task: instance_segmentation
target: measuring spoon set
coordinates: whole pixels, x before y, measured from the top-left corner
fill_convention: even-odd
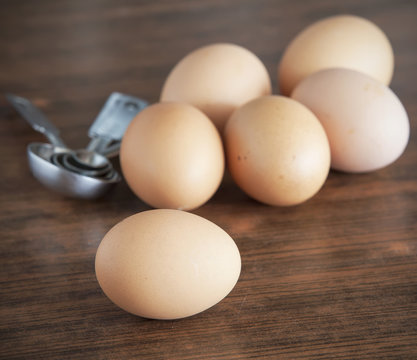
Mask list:
[[[84,149],[71,149],[61,138],[58,130],[35,105],[25,98],[10,94],[5,95],[9,102],[26,121],[31,125],[33,129],[45,135],[50,143],[41,143],[37,142],[29,144],[27,148],[27,153],[30,169],[35,178],[45,186],[64,195],[87,199],[93,199],[102,196],[115,184],[121,180],[121,176],[114,168],[109,158],[118,155],[122,137],[132,119],[148,105],[146,101],[129,95],[114,92],[110,96],[89,129],[88,134],[91,140]]]

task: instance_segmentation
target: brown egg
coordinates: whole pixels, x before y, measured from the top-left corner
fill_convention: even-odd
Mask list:
[[[162,90],[161,101],[176,101],[189,103],[201,109],[213,122],[221,132],[228,118],[235,108],[254,98],[271,93],[271,85],[269,76],[265,67],[259,59],[252,52],[238,45],[223,43],[206,46],[193,51],[181,60],[172,70],[166,80]]]
[[[129,186],[136,195],[151,206],[158,208],[168,208],[190,210],[202,205],[213,195],[219,186],[224,172],[224,151],[220,135],[211,121],[199,110],[191,105],[180,103],[159,103],[148,107],[137,115],[130,124],[122,140],[120,152],[120,161],[123,174]]]
[[[190,316],[205,310],[222,300],[234,287],[239,277],[241,266],[239,250],[231,237],[217,225],[199,216],[178,210],[159,209],[142,212],[129,217],[114,226],[104,237],[98,248],[95,260],[95,267],[97,279],[104,293],[117,305],[128,312],[144,317],[158,319],[174,319]]]
[[[240,188],[253,198],[266,204],[286,206],[301,203],[316,194],[326,180],[330,165],[330,153],[329,144],[323,128],[314,114],[303,105],[291,99],[280,96],[267,96],[253,100],[236,110],[232,115],[225,128],[225,138],[228,166],[232,176]]]
[[[286,49],[279,65],[278,74],[281,93],[288,96],[296,85],[304,78],[311,74],[323,69],[336,67],[353,69],[364,73],[387,85],[391,82],[394,65],[394,57],[391,45],[387,37],[380,28],[368,20],[357,16],[345,15],[340,15],[327,18],[312,24],[295,37]]]
[[[398,159],[403,152],[408,142],[410,130],[409,121],[405,108],[390,88],[365,74],[349,69],[335,68],[320,71],[309,76],[299,83],[291,95],[294,99],[304,104],[314,113],[323,125],[329,140],[331,151],[331,166],[335,169],[347,172],[369,172],[385,167]]]

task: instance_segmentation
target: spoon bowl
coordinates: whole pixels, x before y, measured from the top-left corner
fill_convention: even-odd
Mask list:
[[[112,168],[108,171],[106,176],[88,176],[87,173],[79,173],[65,167],[65,165],[53,163],[51,160],[52,156],[61,155],[74,156],[74,152],[68,149],[57,146],[47,143],[30,143],[27,148],[27,152],[29,164],[32,173],[37,180],[45,186],[55,191],[67,196],[86,199],[94,199],[102,196],[112,187],[120,181],[120,175]]]

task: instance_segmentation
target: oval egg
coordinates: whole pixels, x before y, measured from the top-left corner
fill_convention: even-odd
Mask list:
[[[310,198],[321,188],[327,177],[330,165],[330,153],[328,141],[323,128],[313,113],[300,103],[289,98],[278,96],[267,96],[253,100],[239,108],[233,113],[225,128],[225,138],[228,167],[233,178],[240,188],[250,196],[259,201],[267,204],[284,206],[298,204]]]
[[[113,227],[104,237],[98,248],[95,261],[96,276],[100,286],[109,299],[123,309],[133,314],[148,318],[159,319],[176,319],[190,316],[205,310],[219,302],[233,289],[240,275],[241,263],[239,251],[233,239],[223,230],[213,223],[199,216],[178,210],[159,209],[142,212],[127,218]]]
[[[122,140],[120,152],[120,161],[123,174],[129,186],[136,195],[151,206],[158,208],[169,208],[187,210],[193,209],[203,204],[215,193],[221,182],[224,171],[224,151],[220,135],[211,121],[201,111],[190,105],[181,103],[160,103],[149,106],[139,113],[130,124]]]
[[[331,165],[334,169],[353,173],[374,171],[391,164],[402,154],[408,142],[409,134],[409,122],[407,114],[399,99],[387,86],[367,75],[353,70],[345,69],[327,69],[314,74],[305,79],[297,86],[292,94],[292,98],[302,103],[312,110],[321,122],[325,129],[329,139],[331,150]]]
[[[205,113],[214,123],[221,132],[225,123],[235,108],[254,98],[271,93],[271,83],[267,70],[259,58],[247,49],[237,45],[225,43],[207,45],[195,50],[183,58],[171,71],[164,84],[161,95],[160,101],[176,101],[189,103],[195,106]]]
[[[313,73],[323,69],[337,67],[353,69],[363,72],[388,85],[392,77],[394,65],[394,57],[391,45],[387,37],[380,28],[368,20],[357,16],[347,15],[339,15],[324,19],[312,24],[295,37],[285,50],[278,69],[281,94],[290,95],[295,86],[304,78]]]

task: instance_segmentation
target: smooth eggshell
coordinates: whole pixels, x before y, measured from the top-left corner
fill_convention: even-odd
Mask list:
[[[296,36],[288,46],[285,51],[279,66],[279,82],[282,95],[289,95],[296,85],[304,78],[313,73],[323,69],[337,67],[354,69],[363,72],[388,85],[392,77],[394,65],[394,57],[391,45],[387,37],[380,28],[368,20],[357,16],[347,15],[340,15],[327,18],[312,24]]]
[[[226,125],[225,136],[228,166],[232,176],[240,188],[250,196],[261,202],[272,205],[294,205],[305,201],[314,195],[321,188],[327,177],[330,165],[330,153],[328,141],[323,128],[313,113],[301,104],[289,98],[278,96],[266,96],[251,101],[235,111]]]
[[[313,111],[321,122],[327,133],[331,149],[331,168],[347,172],[368,172],[387,166],[396,160],[403,152],[408,142],[409,134],[409,123],[406,111],[397,96],[388,87],[376,80],[362,73],[347,69],[327,69],[314,74],[302,81],[292,93],[292,97],[305,105]]]
[[[271,85],[269,76],[265,67],[258,57],[245,48],[233,44],[222,43],[208,45],[195,50],[183,58],[172,70],[166,80],[161,93],[161,101],[176,101],[190,103],[204,112],[214,123],[221,132],[225,123],[232,112],[235,108],[254,98],[271,93]]]
[[[95,261],[96,276],[103,291],[116,305],[133,314],[148,318],[159,319],[173,319],[187,317],[205,310],[222,300],[234,287],[239,277],[241,266],[240,254],[234,241],[226,232],[213,223],[199,216],[178,210],[159,209],[142,212],[127,218],[113,227],[104,237],[98,248]]]
[[[190,105],[179,103],[160,103],[149,106],[139,113],[130,124],[122,140],[120,152],[120,161],[123,174],[129,186],[136,195],[151,206],[158,208],[169,208],[187,210],[193,209],[205,203],[215,192],[219,186],[224,172],[224,152],[221,137],[213,124],[201,111]]]

